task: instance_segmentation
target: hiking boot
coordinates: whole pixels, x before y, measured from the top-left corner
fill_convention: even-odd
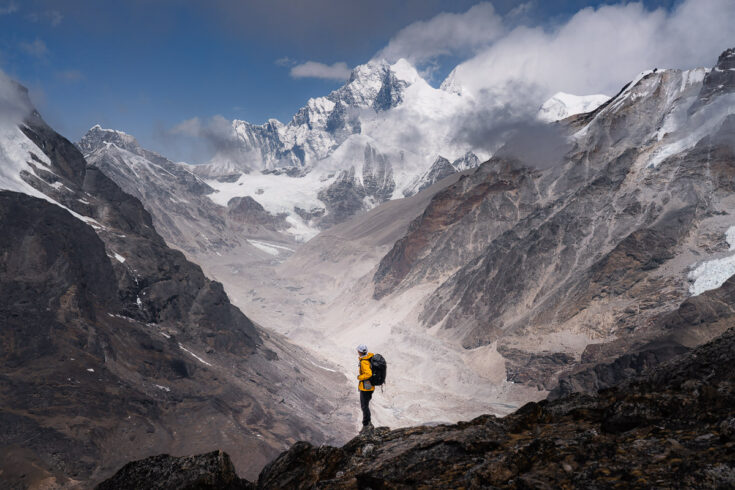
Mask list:
[[[361,435],[367,434],[372,432],[374,428],[374,427],[371,422],[366,425],[363,425],[363,426],[360,432]]]

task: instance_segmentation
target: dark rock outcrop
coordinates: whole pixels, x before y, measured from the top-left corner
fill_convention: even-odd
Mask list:
[[[96,486],[95,490],[124,490],[131,489],[188,490],[246,490],[256,488],[251,483],[238,477],[234,467],[228,455],[219,450],[210,453],[188,457],[174,457],[167,455],[154,456],[127,464],[112,477]]]
[[[735,444],[732,408],[735,404],[735,329],[729,329],[724,335],[683,357],[667,363],[645,376],[594,395],[571,395],[552,402],[529,403],[505,418],[483,416],[460,424],[392,430],[380,427],[369,434],[357,437],[341,448],[296,444],[261,471],[258,488],[605,488],[616,487],[730,488],[735,482]]]
[[[566,368],[576,363],[576,359],[571,355],[561,352],[549,352],[529,353],[521,350],[499,345],[497,351],[505,358],[506,374],[506,379],[515,383],[534,384],[541,390],[549,390],[557,385],[557,376]]]
[[[691,350],[685,346],[674,342],[655,342],[620,356],[611,363],[605,363],[595,364],[591,367],[584,368],[585,362],[578,366],[573,374],[569,374],[560,379],[557,386],[552,388],[547,398],[553,400],[572,393],[595,393],[600,390],[614,386],[626,380],[636,377],[666,361],[677,357]]]
[[[553,401],[531,402],[504,418],[487,415],[453,425],[424,426],[393,430],[381,427],[356,437],[340,448],[299,442],[265,467],[258,478],[257,488],[333,489],[382,488],[653,488],[731,488],[735,482],[735,329],[731,328],[716,339],[662,365],[646,374],[595,394],[571,394]],[[152,482],[177,469],[174,462],[157,469]]]
[[[52,202],[11,191],[0,191],[0,350],[0,476],[8,488],[35,486],[86,486],[107,476],[124,462],[162,452],[191,454],[220,447],[234,455],[235,464],[244,475],[253,475],[290,440],[307,439],[326,441],[325,435],[348,420],[327,422],[337,408],[332,404],[333,386],[343,386],[345,379],[340,374],[320,373],[331,378],[329,391],[310,381],[317,377],[309,366],[293,369],[306,354],[278,336],[261,330],[230,302],[221,284],[210,280],[179,251],[170,249],[154,229],[152,219],[137,199],[124,192],[98,168],[88,166],[77,148],[46,125],[35,111],[20,126],[30,149],[25,161],[11,162],[21,168],[19,177]],[[305,418],[299,407],[306,401],[313,410]]]
[[[285,214],[274,215],[265,210],[262,205],[249,196],[243,197],[233,197],[227,204],[227,213],[231,220],[244,225],[261,226],[274,231],[285,229],[287,226]]]

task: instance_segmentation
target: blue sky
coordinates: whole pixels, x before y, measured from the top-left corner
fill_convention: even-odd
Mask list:
[[[66,137],[76,141],[94,123],[132,133],[145,146],[183,160],[186,156],[178,153],[162,135],[182,120],[220,115],[259,123],[272,116],[286,122],[309,97],[323,95],[340,85],[340,81],[315,78],[294,78],[289,74],[293,65],[313,61],[330,65],[342,61],[348,68],[367,61],[405,26],[447,12],[465,12],[475,1],[410,0],[394,1],[303,0],[237,1],[218,0],[177,2],[171,0],[112,2],[72,0],[0,0],[0,69],[30,88],[33,100],[47,121]],[[498,15],[538,26],[561,24],[582,8],[611,2],[565,0],[528,2],[520,13],[509,16],[519,3],[501,0],[493,3]],[[437,83],[468,53],[456,52],[433,60],[437,64],[432,82]],[[662,0],[644,2],[647,9],[659,7],[670,10],[678,2]]]

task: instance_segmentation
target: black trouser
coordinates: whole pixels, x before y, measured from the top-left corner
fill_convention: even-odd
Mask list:
[[[369,404],[372,397],[373,393],[372,391],[360,391],[360,403],[363,414],[363,419],[362,423],[364,427],[371,423],[371,415],[369,407]]]

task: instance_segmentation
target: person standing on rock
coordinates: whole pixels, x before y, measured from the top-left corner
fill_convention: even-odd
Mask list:
[[[370,379],[373,376],[370,359],[373,357],[373,353],[369,353],[366,344],[360,344],[357,349],[359,360],[358,388],[360,395],[360,403],[363,415],[362,423],[363,427],[362,432],[367,431],[373,428],[369,406],[375,387],[371,384]]]

